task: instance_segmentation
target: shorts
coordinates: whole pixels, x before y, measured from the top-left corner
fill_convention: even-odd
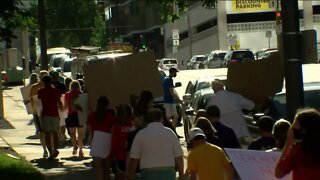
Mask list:
[[[164,106],[166,112],[166,116],[169,117],[178,116],[177,109],[176,110],[176,106],[173,102],[173,104],[168,104],[166,103],[162,106]]]
[[[41,119],[41,125],[42,131],[47,132],[58,132],[60,128],[60,125],[59,116],[55,117],[47,116],[42,116]]]
[[[124,160],[116,160],[116,167],[117,171],[122,172],[126,172],[126,161]]]
[[[33,114],[33,118],[36,128],[37,131],[41,132],[42,130],[40,119],[38,115],[37,114]]]
[[[67,118],[65,119],[65,123],[67,128],[81,127],[83,127],[79,125],[79,123],[78,114],[76,113],[72,113],[74,114],[69,114]]]

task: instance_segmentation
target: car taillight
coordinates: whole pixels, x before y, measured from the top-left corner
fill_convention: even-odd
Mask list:
[[[233,63],[238,63],[238,61],[236,60],[232,60],[231,59],[230,64]]]
[[[6,81],[5,82],[9,81],[9,77],[8,74],[2,74],[2,80]]]

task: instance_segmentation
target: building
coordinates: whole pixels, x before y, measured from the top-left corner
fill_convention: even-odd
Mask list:
[[[276,20],[276,11],[277,5],[276,0],[263,0],[249,1],[234,0],[230,1],[218,1],[217,5],[215,9],[205,9],[202,5],[200,1],[189,7],[188,11],[181,13],[181,18],[174,23],[169,22],[164,24],[165,44],[165,57],[175,57],[183,67],[186,67],[187,61],[191,60],[192,55],[199,54],[206,54],[213,50],[220,49],[224,50],[233,49],[250,49],[254,52],[261,49],[277,47],[277,35],[281,30],[281,25],[277,25]],[[299,1],[300,30],[315,29],[318,34],[320,28],[320,2],[315,0],[311,1]],[[178,30],[180,37],[179,44],[176,50],[173,48],[172,29]],[[320,38],[317,36],[317,42],[320,42]]]
[[[154,50],[157,58],[161,58],[164,57],[164,40],[162,30],[162,25],[166,21],[162,20],[159,13],[154,13],[159,11],[159,3],[147,3],[146,1],[136,0],[109,0],[105,6],[105,10],[106,18],[109,29],[108,36],[109,34],[109,42],[119,42],[117,43],[127,42],[131,44],[135,52],[142,51],[146,49],[150,50]]]

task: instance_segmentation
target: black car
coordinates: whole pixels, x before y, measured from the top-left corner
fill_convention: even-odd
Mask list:
[[[286,98],[285,89],[283,89],[282,92],[278,93],[275,95],[270,97],[265,105],[265,108],[259,110],[259,112],[249,115],[246,116],[246,119],[248,127],[251,132],[257,132],[258,128],[258,121],[260,116],[264,115],[268,115],[272,117],[275,121],[281,119],[286,119],[287,114],[286,107]],[[312,82],[308,83],[304,83],[304,94],[305,106],[307,107],[311,107],[320,110],[320,82]]]
[[[225,55],[224,59],[224,63],[225,63],[224,67],[226,67],[231,63],[240,63],[246,61],[254,61],[255,59],[253,52],[250,50],[233,50],[235,51],[230,51]]]

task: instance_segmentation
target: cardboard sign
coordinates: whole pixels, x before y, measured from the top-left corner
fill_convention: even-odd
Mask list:
[[[108,97],[110,102],[110,106],[113,107],[118,105],[122,103],[128,104],[130,95],[139,95],[142,90],[148,90],[152,92],[155,97],[163,95],[163,91],[162,84],[158,70],[155,57],[153,52],[148,51],[146,52],[138,53],[126,56],[119,57],[112,60],[107,60],[102,63],[90,64],[84,67],[84,71],[86,86],[87,84],[89,102],[91,109],[95,109],[96,104],[97,100],[100,96],[104,96]]]
[[[262,102],[270,96],[282,90],[284,77],[283,68],[283,64],[278,54],[275,54],[265,59],[246,62],[230,64],[228,69],[226,89],[240,94],[256,102]]]
[[[225,152],[226,152],[234,167],[238,173],[241,179],[246,180],[277,180],[279,179],[275,177],[275,169],[277,161],[280,156],[280,152],[268,152],[251,150],[237,149],[233,149],[225,148]],[[285,180],[290,180],[292,179],[292,175],[290,174],[280,179]]]
[[[32,114],[34,113],[30,100],[31,99],[30,96],[30,92],[32,85],[29,85],[25,86],[20,88],[20,89],[22,96],[24,102],[27,102],[25,103],[26,109],[28,114]]]

